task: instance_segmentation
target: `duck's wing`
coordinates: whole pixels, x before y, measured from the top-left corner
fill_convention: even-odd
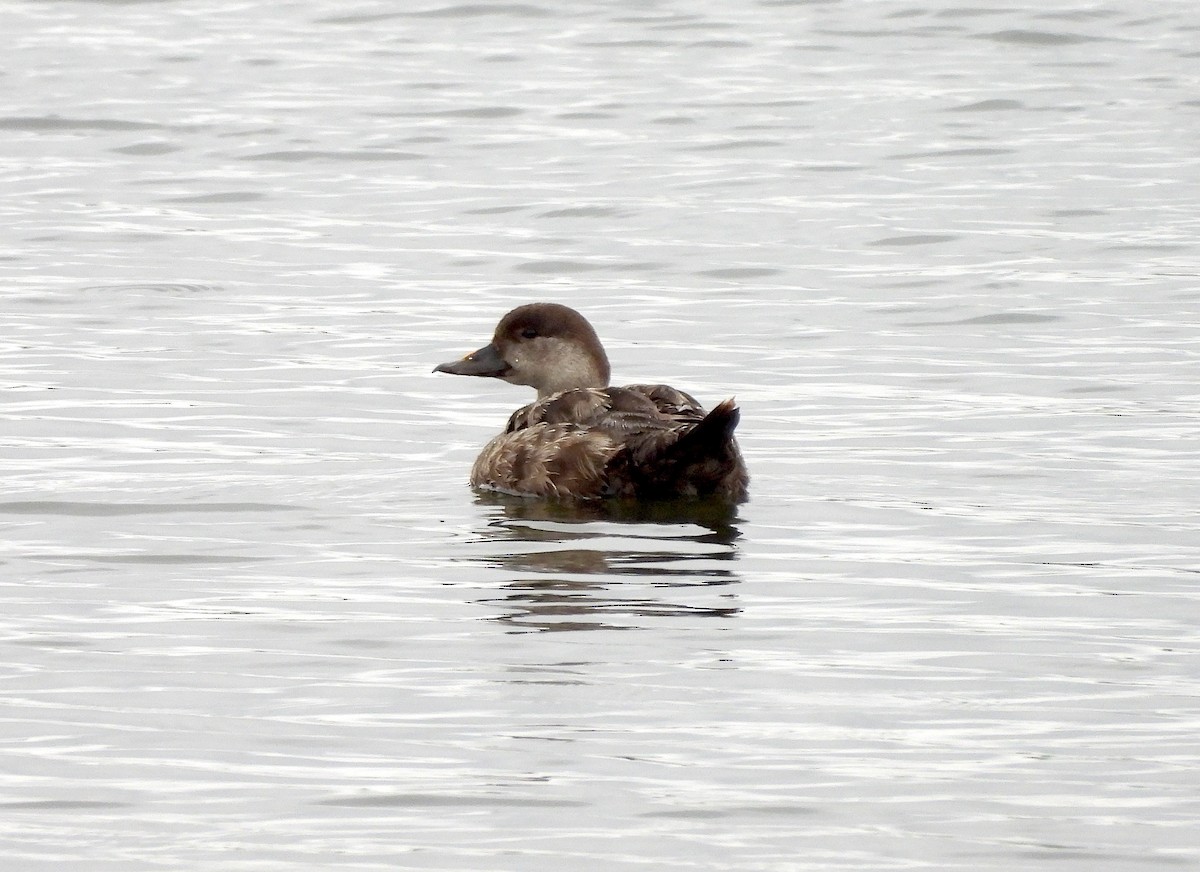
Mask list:
[[[659,415],[675,424],[696,424],[705,417],[706,411],[693,396],[668,385],[660,384],[628,385],[621,389],[641,395],[650,401],[655,407]]]
[[[505,432],[492,441],[476,465],[475,483],[542,495],[587,496],[675,496],[728,491],[728,495],[744,494],[744,471],[732,435],[739,415],[731,400],[720,404],[708,415],[692,396],[665,385],[635,385],[620,388],[574,389],[536,401],[512,414]],[[486,469],[496,470],[492,475],[483,474]]]
[[[509,419],[505,432],[514,432],[541,424],[603,430],[620,439],[634,433],[667,431],[694,426],[705,417],[705,411],[692,396],[665,385],[633,385],[600,389],[583,388],[570,390],[539,400],[516,411]]]

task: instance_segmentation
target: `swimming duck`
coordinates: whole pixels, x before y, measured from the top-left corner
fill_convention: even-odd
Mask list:
[[[537,389],[538,399],[512,413],[504,431],[489,442],[472,466],[471,484],[475,487],[531,496],[586,500],[613,497],[652,499],[703,496],[739,503],[747,498],[748,475],[733,435],[741,414],[732,400],[725,400],[707,413],[691,395],[665,385],[609,386],[610,363],[595,331],[582,315],[569,307],[551,303],[534,303],[515,308],[501,319],[489,344],[463,358],[436,366],[435,372],[493,378]]]

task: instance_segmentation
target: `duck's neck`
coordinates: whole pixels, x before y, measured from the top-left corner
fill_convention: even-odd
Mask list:
[[[581,388],[604,388],[609,385],[610,367],[605,353],[597,339],[587,353],[579,353],[579,349],[565,344],[553,346],[534,386],[540,399],[563,391]]]
[[[567,367],[557,371],[536,386],[539,399],[565,391],[580,388],[594,388],[601,389],[608,386],[608,373],[594,366],[583,367]]]

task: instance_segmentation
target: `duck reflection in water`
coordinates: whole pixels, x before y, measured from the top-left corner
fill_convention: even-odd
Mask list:
[[[740,577],[730,564],[737,559],[735,513],[726,501],[639,502],[610,500],[579,503],[532,499],[482,491],[475,499],[479,505],[497,510],[480,533],[486,542],[510,546],[475,559],[490,567],[520,574],[503,586],[501,595],[484,599],[490,607],[503,606],[497,619],[523,631],[635,628],[654,623],[655,619],[685,617],[731,618],[741,612],[735,589]]]
[[[488,345],[458,360],[438,365],[436,372],[495,379],[536,389],[538,400],[512,413],[504,429],[481,452],[470,474],[481,505],[499,507],[482,538],[531,546],[482,558],[489,566],[531,574],[508,583],[499,601],[508,609],[501,619],[526,628],[557,629],[612,627],[621,615],[629,627],[635,618],[694,615],[728,617],[739,612],[731,586],[738,578],[727,566],[736,556],[735,506],[747,500],[749,476],[733,434],[741,415],[731,399],[707,411],[688,394],[666,385],[609,386],[609,360],[591,324],[577,311],[551,302],[518,306],[500,320]]]

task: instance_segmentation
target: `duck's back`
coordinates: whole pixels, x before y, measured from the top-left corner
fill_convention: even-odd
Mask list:
[[[738,409],[728,400],[707,413],[692,396],[665,385],[634,385],[617,388],[577,388],[543,398],[513,413],[504,432],[487,444],[472,470],[472,485],[537,496],[585,499],[605,497],[666,498],[685,496],[715,496],[734,501],[745,500],[748,477],[732,433],[738,422]]]

